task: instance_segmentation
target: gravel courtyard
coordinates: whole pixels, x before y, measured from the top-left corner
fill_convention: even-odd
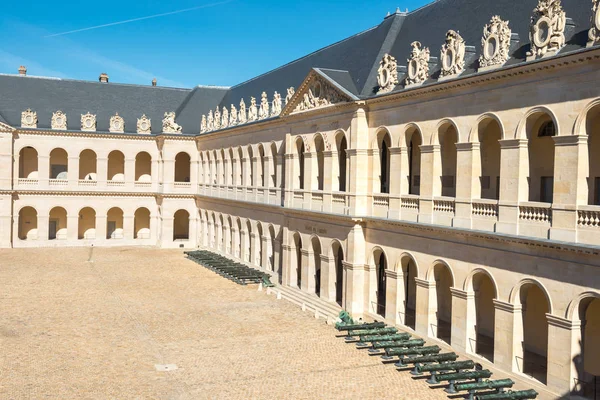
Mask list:
[[[89,248],[69,249],[16,249],[0,251],[0,399],[359,399],[447,399],[443,391],[430,389],[423,381],[411,379],[408,373],[400,372],[335,337],[336,330],[287,302],[257,291],[255,287],[238,286],[184,258],[182,251],[139,248],[94,248],[93,262],[88,262]],[[158,371],[156,365],[176,364],[175,370]]]

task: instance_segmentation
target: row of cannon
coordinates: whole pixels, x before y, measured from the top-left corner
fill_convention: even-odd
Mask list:
[[[267,273],[251,268],[244,264],[236,262],[218,254],[204,250],[197,250],[193,251],[187,251],[183,253],[190,259],[222,276],[232,281],[241,285],[245,285],[254,283],[257,284],[261,283],[266,287],[272,287],[273,285],[270,281],[270,277]]]
[[[412,366],[411,375],[416,376],[421,376],[426,373],[430,375],[426,382],[432,385],[448,382],[448,386],[444,390],[449,394],[456,394],[467,391],[466,398],[470,400],[499,400],[536,399],[538,394],[534,389],[515,391],[511,390],[515,382],[509,379],[490,380],[492,372],[471,360],[458,361],[458,356],[455,352],[441,353],[442,349],[438,345],[427,346],[424,340],[419,338],[415,339],[408,333],[401,333],[395,328],[387,326],[382,322],[355,324],[343,310],[340,314],[342,322],[336,324],[336,330],[346,332],[345,337],[347,342],[356,343],[357,348],[362,349],[368,348],[370,355],[380,355],[383,360],[389,362],[397,357],[396,367],[403,368]]]

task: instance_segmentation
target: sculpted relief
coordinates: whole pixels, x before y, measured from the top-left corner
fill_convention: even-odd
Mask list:
[[[28,110],[22,112],[21,119],[21,126],[27,128],[37,128],[38,119],[37,117],[37,113],[31,110],[32,109],[26,109]]]
[[[123,133],[124,131],[124,119],[116,113],[115,115],[110,118],[109,131],[115,133]]]
[[[66,130],[67,128],[67,116],[61,111],[57,111],[53,113],[51,121],[51,128],[53,129],[62,130]]]
[[[162,120],[163,128],[163,133],[181,133],[182,129],[182,127],[175,122],[175,112],[166,112],[164,115],[163,122]]]
[[[482,53],[479,59],[479,66],[482,68],[499,65],[498,66],[504,65],[509,57],[509,53],[511,37],[512,33],[508,21],[504,21],[498,16],[493,16],[489,24],[485,25],[483,30],[482,45]]]
[[[457,75],[463,72],[465,64],[464,58],[465,54],[465,42],[458,32],[453,30],[449,30],[446,35],[446,41],[441,50],[441,54],[442,66],[440,76],[441,78],[451,76]]]
[[[83,114],[81,116],[81,130],[84,131],[95,131],[96,129],[96,115],[94,115],[88,112],[89,113]]]
[[[412,49],[411,56],[408,60],[408,68],[406,81],[406,85],[416,85],[425,82],[429,76],[429,70],[430,52],[429,48],[423,48],[420,42],[415,41],[411,43]]]
[[[137,132],[140,133],[147,134],[151,133],[151,120],[144,114],[142,117],[137,120]]]
[[[304,92],[300,101],[293,110],[293,112],[299,112],[322,107],[346,101],[340,94],[321,78],[319,77],[313,80]]]
[[[591,47],[600,43],[600,0],[593,0],[591,22],[591,28],[588,33],[588,40],[587,47]]]
[[[527,54],[527,60],[531,60],[536,58],[554,54],[560,50],[565,44],[565,39],[564,32],[566,24],[566,14],[562,8],[560,0],[540,0],[537,7],[533,10],[533,14],[531,18],[530,33],[531,50]]]
[[[386,53],[380,62],[377,79],[379,88],[376,94],[382,94],[390,92],[395,88],[398,83],[398,79],[397,64],[396,59],[390,55]]]

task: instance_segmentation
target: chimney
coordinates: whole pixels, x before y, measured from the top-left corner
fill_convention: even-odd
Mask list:
[[[152,81],[152,85],[153,87],[157,86],[157,79],[155,78],[154,77]]]
[[[27,70],[28,69],[24,66],[20,66],[18,70],[19,74],[19,75],[24,76],[26,76]]]
[[[99,81],[102,83],[108,83],[109,81],[109,77],[105,72],[101,73],[99,77]]]

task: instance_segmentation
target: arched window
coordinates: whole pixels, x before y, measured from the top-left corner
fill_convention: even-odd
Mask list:
[[[87,149],[81,152],[79,158],[79,180],[97,181],[97,156],[95,152],[91,150]]]
[[[529,184],[529,201],[552,203],[553,199],[554,171],[554,162],[555,148],[552,136],[556,135],[556,128],[550,116],[543,112],[538,112],[529,116],[527,120],[528,144],[529,170],[528,182]]]
[[[173,241],[182,240],[189,240],[189,230],[190,232],[189,225],[190,223],[189,218],[190,216],[187,210],[182,209],[175,212],[173,222]]]
[[[134,216],[134,239],[150,239],[150,212],[147,208],[141,207],[136,210]]]
[[[151,182],[152,179],[151,174],[151,168],[152,160],[150,154],[146,152],[141,152],[136,155],[135,164],[135,182]]]
[[[456,181],[457,159],[457,149],[456,144],[458,141],[458,133],[454,125],[448,123],[441,126],[438,131],[440,146],[441,170],[442,174],[440,178],[442,196],[455,197],[456,195]]]
[[[345,135],[341,133],[337,144],[338,170],[338,180],[337,178],[338,189],[341,193],[346,191],[347,169],[347,141]]]
[[[37,229],[38,221],[37,222],[38,215],[36,210],[32,207],[24,207],[19,210],[18,232],[18,236],[20,240],[34,240],[38,239],[38,233]]]
[[[190,182],[190,178],[191,160],[189,155],[185,152],[181,152],[176,155],[175,160],[174,182]]]
[[[125,159],[124,154],[120,151],[116,150],[109,153],[108,160],[107,180],[112,181],[124,181],[125,179],[124,173]]]
[[[57,179],[64,180],[68,179],[68,156],[66,150],[59,148],[55,148],[50,154],[50,162],[49,179]]]
[[[313,174],[313,182],[317,185],[312,188],[314,190],[324,190],[324,143],[321,135],[317,134],[315,137],[314,142],[316,157],[316,163]]]
[[[485,199],[499,199],[500,183],[500,149],[501,127],[495,119],[488,118],[480,122],[478,126],[478,140],[480,144],[480,163],[481,167],[479,179],[480,187],[480,198]]]
[[[117,207],[113,207],[108,211],[107,216],[107,220],[106,239],[123,239],[123,210]]]
[[[19,153],[19,178],[32,179],[38,179],[38,152],[32,147],[28,146],[21,149]]]

